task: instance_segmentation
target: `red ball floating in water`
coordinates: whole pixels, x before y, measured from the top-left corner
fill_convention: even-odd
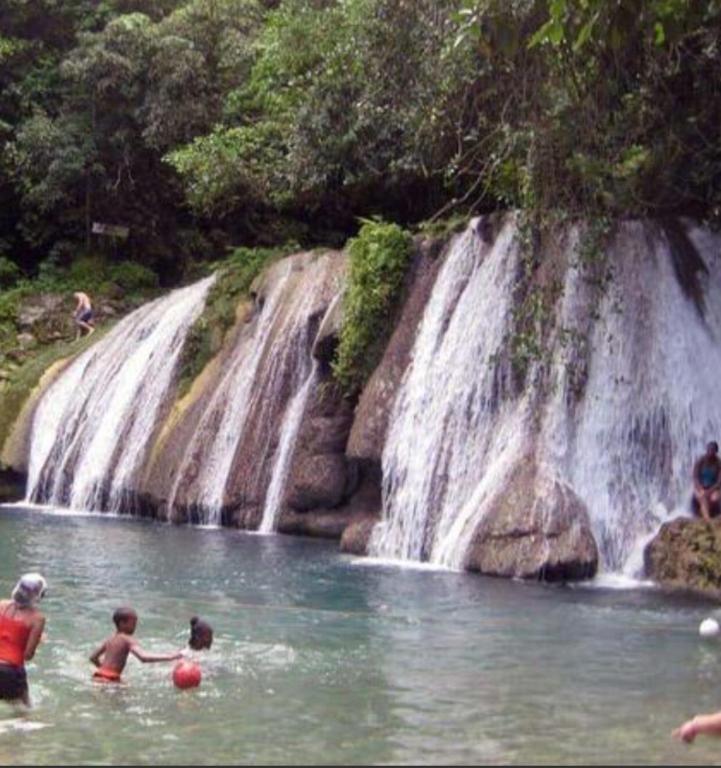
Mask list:
[[[186,660],[180,660],[173,670],[172,677],[174,685],[180,689],[187,689],[197,687],[200,685],[202,675],[200,665],[192,661]]]

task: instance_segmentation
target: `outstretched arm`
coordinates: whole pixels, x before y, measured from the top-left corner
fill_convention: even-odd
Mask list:
[[[688,743],[693,742],[696,736],[700,734],[705,734],[721,736],[721,712],[717,712],[709,715],[698,715],[673,731],[673,736]]]
[[[89,657],[91,662],[97,667],[101,667],[100,658],[106,650],[107,641],[100,645],[93,654]]]
[[[180,652],[165,654],[156,654],[145,652],[138,644],[133,644],[131,647],[130,652],[143,663],[164,662],[173,661],[182,658],[182,653]]]

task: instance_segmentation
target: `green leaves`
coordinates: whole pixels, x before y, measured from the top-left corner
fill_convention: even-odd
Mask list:
[[[378,362],[377,353],[389,331],[389,322],[402,288],[411,252],[412,241],[408,233],[395,224],[388,224],[380,220],[365,220],[358,236],[349,242],[350,270],[348,285],[344,301],[344,319],[333,368],[334,376],[347,394],[353,395],[360,389],[372,372]]]

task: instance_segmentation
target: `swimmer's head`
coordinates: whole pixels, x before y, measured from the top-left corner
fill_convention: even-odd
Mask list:
[[[213,630],[211,626],[197,617],[193,617],[190,621],[191,631],[189,642],[189,647],[194,650],[210,649],[213,641]]]
[[[136,628],[138,619],[137,613],[131,607],[122,607],[117,609],[116,609],[113,615],[113,621],[118,631],[127,634],[133,634]]]
[[[719,448],[717,441],[712,441],[707,444],[707,455],[710,457],[714,456],[718,454]]]
[[[24,608],[34,608],[46,593],[47,587],[47,583],[43,576],[37,573],[29,573],[23,575],[16,585],[12,593],[12,599],[15,604]]]

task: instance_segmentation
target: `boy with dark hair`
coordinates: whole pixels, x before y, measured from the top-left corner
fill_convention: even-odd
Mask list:
[[[121,682],[121,676],[128,658],[131,653],[143,663],[172,661],[182,658],[182,652],[163,654],[152,654],[144,651],[133,637],[138,621],[137,613],[131,608],[123,607],[117,609],[112,616],[117,632],[109,638],[90,656],[90,660],[97,668],[93,675],[93,679],[103,682]]]
[[[210,649],[213,641],[213,630],[210,624],[195,616],[190,619],[191,632],[188,644],[191,649],[196,651]]]

